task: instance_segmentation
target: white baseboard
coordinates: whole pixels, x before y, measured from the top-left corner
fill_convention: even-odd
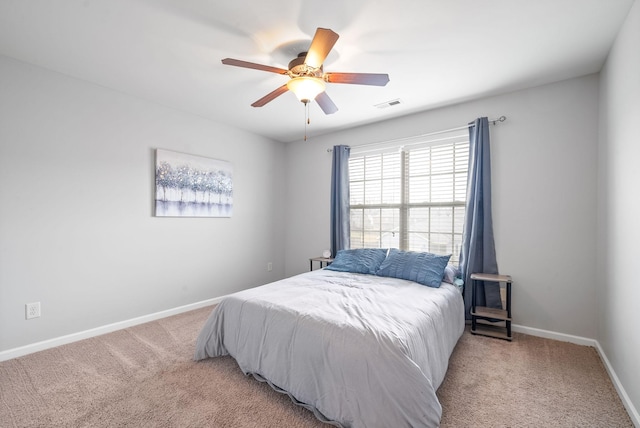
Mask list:
[[[620,398],[635,427],[640,427],[640,415],[631,400],[610,363],[610,362],[601,346],[597,340],[555,332],[518,325],[512,325],[512,331],[527,334],[534,336],[573,343],[575,344],[594,347],[599,354],[614,386],[617,391]]]
[[[615,387],[635,427],[640,427],[640,414],[633,404],[612,367],[604,351],[597,340],[596,342],[596,348]]]
[[[104,334],[175,315],[219,303],[224,296],[215,298],[178,307],[131,319],[118,322],[95,328],[47,340],[0,352],[0,362],[70,343]]]
[[[587,346],[596,347],[597,341],[593,339],[561,333],[524,326],[520,325],[512,324],[512,331],[545,338]]]

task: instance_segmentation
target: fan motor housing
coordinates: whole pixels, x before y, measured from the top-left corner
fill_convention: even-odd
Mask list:
[[[310,67],[304,62],[306,58],[307,52],[302,52],[297,55],[299,56],[288,63],[288,68],[292,76],[296,77],[307,76],[322,78],[323,72],[323,67],[321,66],[317,69]]]

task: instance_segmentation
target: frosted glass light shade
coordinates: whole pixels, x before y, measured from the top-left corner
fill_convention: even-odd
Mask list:
[[[287,82],[287,88],[294,93],[299,100],[305,103],[315,99],[316,96],[325,90],[326,84],[322,79],[313,77],[304,77],[297,77],[292,79]]]

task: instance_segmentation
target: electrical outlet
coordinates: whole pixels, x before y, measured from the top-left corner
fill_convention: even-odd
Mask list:
[[[273,268],[272,262],[268,262],[267,265],[267,271],[271,272]]]
[[[25,310],[26,320],[36,318],[41,316],[41,309],[40,302],[36,302],[32,303],[27,303],[25,306]]]

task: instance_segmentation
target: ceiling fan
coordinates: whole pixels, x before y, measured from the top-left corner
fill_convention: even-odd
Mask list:
[[[389,82],[389,74],[328,72],[323,72],[323,63],[339,37],[338,34],[329,29],[317,28],[308,51],[300,54],[288,64],[288,69],[281,68],[228,58],[222,60],[222,64],[266,71],[289,76],[290,80],[285,84],[251,104],[254,107],[261,107],[289,90],[295,93],[298,99],[306,105],[314,99],[326,115],[334,113],[339,110],[325,91],[325,83],[359,84],[363,85],[384,86]]]

